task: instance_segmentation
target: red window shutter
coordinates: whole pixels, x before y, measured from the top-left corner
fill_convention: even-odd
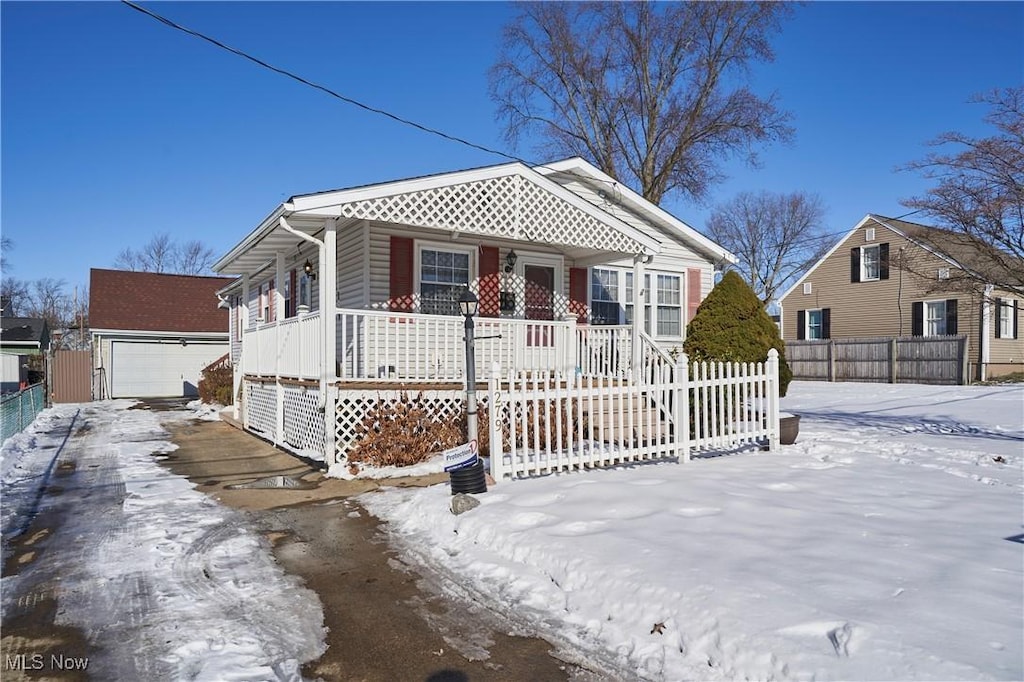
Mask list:
[[[588,268],[570,268],[569,289],[569,312],[576,315],[578,323],[587,323],[589,316],[589,311],[587,303],[588,277]]]
[[[487,246],[480,246],[478,287],[479,295],[479,315],[485,317],[497,317],[499,313],[499,291],[500,287],[499,274],[499,251],[497,247]]]
[[[687,322],[692,320],[702,300],[701,291],[701,271],[698,269],[687,269]]]
[[[390,236],[390,284],[389,311],[412,312],[414,307],[414,284],[413,280],[414,262],[414,242],[412,238]]]

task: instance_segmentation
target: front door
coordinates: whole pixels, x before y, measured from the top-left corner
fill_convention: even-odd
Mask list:
[[[554,301],[555,267],[542,265],[524,264],[524,291],[525,316],[527,320],[550,321],[554,320]],[[527,346],[551,346],[553,342],[550,325],[528,325],[527,330]]]

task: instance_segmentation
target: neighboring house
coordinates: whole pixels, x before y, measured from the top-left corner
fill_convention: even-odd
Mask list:
[[[3,363],[0,367],[0,392],[5,393],[15,391],[34,380],[41,380],[42,372],[41,357],[30,361],[30,356],[45,355],[50,345],[48,325],[42,318],[6,317],[0,314],[0,359]],[[36,367],[36,371],[30,373],[30,364]]]
[[[226,278],[93,269],[90,274],[89,318],[93,343],[93,367],[97,375],[95,398],[146,397],[179,397],[196,395],[201,369],[228,353],[228,311],[218,304],[216,292],[232,280]]]
[[[1024,340],[1021,336],[1021,300],[998,285],[1012,280],[1009,273],[993,266],[973,266],[979,262],[992,262],[979,251],[990,247],[969,243],[962,235],[905,221],[869,214],[781,297],[783,339],[788,340],[872,337],[967,335],[971,376],[978,380],[1024,370]],[[979,268],[988,274],[979,281],[975,276]]]
[[[36,355],[45,354],[50,345],[50,335],[47,323],[43,318],[7,317],[0,315],[0,352],[7,354],[26,355]]]
[[[353,442],[360,422],[383,389],[431,390],[452,414],[460,407],[463,373],[463,318],[459,316],[458,298],[469,289],[479,298],[477,360],[478,378],[485,379],[495,361],[504,369],[622,373],[638,367],[646,352],[665,356],[682,345],[688,321],[714,284],[714,271],[737,260],[732,254],[579,158],[535,167],[514,163],[292,197],[282,204],[214,265],[215,271],[240,277],[218,293],[231,302],[230,329],[238,408],[246,426],[295,448],[325,452],[329,461]]]

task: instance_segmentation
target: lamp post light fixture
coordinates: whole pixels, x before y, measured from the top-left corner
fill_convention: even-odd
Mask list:
[[[467,434],[470,441],[478,440],[475,357],[474,318],[479,310],[479,299],[467,288],[458,300],[460,312],[464,316],[466,367]]]

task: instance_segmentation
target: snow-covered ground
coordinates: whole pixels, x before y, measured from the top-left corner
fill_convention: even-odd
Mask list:
[[[544,634],[580,658],[647,679],[1021,680],[1024,676],[1024,529],[1022,525],[1022,454],[1024,450],[1024,385],[957,387],[796,382],[782,408],[802,416],[799,442],[776,453],[753,451],[732,456],[562,475],[503,483],[480,497],[481,506],[456,518],[448,511],[449,487],[383,490],[359,498],[373,513],[390,521],[391,534],[411,556],[450,577],[451,592],[487,598],[494,609],[541,627]]]
[[[0,450],[5,555],[9,538],[24,527],[25,514],[35,507],[39,489],[54,461],[74,463],[75,473],[58,481],[65,490],[54,499],[43,497],[41,501],[69,511],[47,542],[52,549],[14,575],[2,577],[4,613],[10,613],[21,586],[57,595],[57,624],[79,627],[96,652],[87,669],[93,679],[299,680],[301,663],[318,658],[325,646],[322,609],[317,596],[283,573],[257,535],[247,529],[240,514],[221,506],[157,463],[160,455],[175,450],[159,420],[192,417],[187,413],[160,413],[131,409],[129,400],[61,406],[45,410],[25,432],[7,441]]]

